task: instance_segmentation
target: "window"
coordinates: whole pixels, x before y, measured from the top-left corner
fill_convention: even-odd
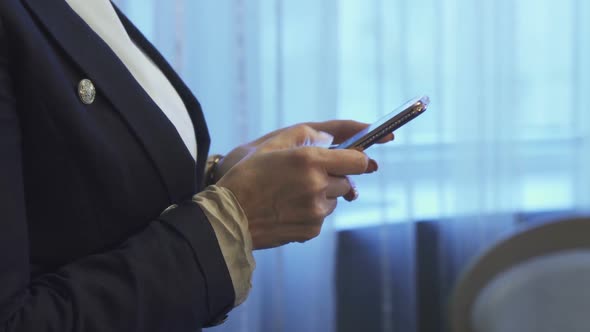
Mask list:
[[[122,7],[177,68],[203,104],[213,138],[212,151],[226,152],[238,142],[253,138],[278,127],[300,122],[344,118],[371,122],[415,95],[428,94],[433,102],[428,112],[397,132],[396,142],[370,149],[368,153],[380,162],[380,172],[355,178],[362,196],[353,204],[342,203],[332,220],[337,229],[377,224],[471,214],[580,208],[590,205],[589,151],[590,121],[584,98],[590,86],[590,4],[581,0],[550,1],[546,0],[435,0],[395,1],[377,0],[225,1],[221,2],[189,1],[126,0],[118,2]]]

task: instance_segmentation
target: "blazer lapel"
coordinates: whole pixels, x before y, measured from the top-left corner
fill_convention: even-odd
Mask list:
[[[204,167],[208,154],[210,143],[210,137],[204,116],[200,104],[193,94],[170,65],[159,52],[144,36],[126,16],[115,6],[114,6],[117,13],[132,40],[152,59],[171,83],[179,94],[185,105],[188,111],[194,126],[198,146],[196,184],[197,188],[201,188],[204,182]]]
[[[89,78],[94,82],[98,92],[111,101],[115,108],[122,116],[130,128],[136,135],[158,170],[167,189],[171,202],[177,202],[189,198],[195,191],[196,178],[194,161],[173,125],[136,81],[125,66],[100,37],[62,0],[23,0],[55,40]]]

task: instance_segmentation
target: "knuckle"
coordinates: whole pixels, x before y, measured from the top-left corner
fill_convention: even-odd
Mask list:
[[[306,124],[300,124],[293,127],[293,133],[294,137],[296,140],[298,145],[310,145],[309,143],[313,141],[313,138],[317,135],[317,131],[310,126]]]
[[[268,142],[265,142],[267,143],[261,145],[257,148],[258,152],[263,153],[267,153],[276,150],[275,145],[276,144],[272,141]]]
[[[307,187],[311,193],[321,193],[328,189],[329,183],[326,175],[317,171],[309,171],[307,175]]]
[[[297,135],[303,136],[306,137],[314,133],[314,130],[309,125],[305,124],[298,124],[293,127],[293,129]]]
[[[326,216],[327,212],[325,208],[318,204],[314,204],[310,210],[309,213],[310,218],[313,222],[317,223],[321,223]]]
[[[337,207],[338,202],[335,198],[335,201],[334,199],[332,205],[329,209],[327,214],[325,215],[327,216],[333,213]]]
[[[321,225],[317,225],[317,226],[310,227],[308,231],[308,238],[311,239],[316,238],[321,232]]]
[[[299,235],[296,240],[297,242],[302,243],[306,242],[312,239],[318,237],[321,232],[321,225],[316,225],[308,227],[303,231]]]
[[[295,163],[300,166],[303,167],[309,167],[315,163],[316,157],[313,149],[307,148],[299,148],[294,150],[292,155]]]
[[[264,154],[269,153],[275,150],[273,146],[271,145],[267,145],[262,147],[261,146],[258,150],[258,153]]]
[[[361,172],[367,169],[368,165],[368,158],[364,155],[361,153],[356,153],[356,157],[354,160],[354,164],[358,169]]]

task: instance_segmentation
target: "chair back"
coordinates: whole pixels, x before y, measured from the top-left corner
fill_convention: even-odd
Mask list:
[[[552,305],[551,301],[539,302],[541,293],[531,294],[536,302],[526,302],[522,294],[514,290],[514,279],[506,279],[503,275],[516,268],[519,272],[512,272],[511,277],[519,279],[528,278],[529,282],[520,284],[533,287],[531,276],[540,276],[546,282],[552,282],[555,287],[555,279],[561,273],[560,279],[573,281],[582,274],[565,274],[554,268],[558,264],[562,264],[561,269],[565,268],[582,273],[590,273],[590,265],[586,271],[579,270],[585,268],[585,259],[590,257],[590,218],[574,218],[545,223],[521,230],[496,243],[482,254],[472,261],[459,280],[451,298],[450,317],[451,332],[485,332],[476,329],[474,318],[478,320],[489,319],[483,309],[491,307],[484,304],[494,297],[494,291],[504,290],[504,295],[509,296],[518,294],[518,300],[524,303],[537,303],[547,305]],[[584,307],[588,312],[588,321],[590,327],[590,307]],[[531,306],[527,312],[534,313],[536,309]],[[485,301],[477,303],[482,294]],[[506,290],[512,288],[512,294],[506,294]],[[542,277],[543,272],[538,271],[546,271],[548,276]],[[493,319],[502,319],[507,318],[494,316]],[[509,303],[500,301],[496,296],[497,303]],[[558,295],[560,290],[553,286]],[[590,289],[590,279],[586,287]],[[590,306],[590,298],[585,302]],[[565,256],[556,259],[560,254]],[[585,296],[582,292],[578,296]],[[495,286],[490,287],[495,281]],[[508,332],[505,328],[502,332]]]

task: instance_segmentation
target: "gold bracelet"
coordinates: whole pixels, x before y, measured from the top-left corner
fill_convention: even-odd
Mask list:
[[[220,154],[217,154],[213,155],[208,158],[207,167],[206,181],[205,182],[207,186],[212,185],[216,183],[215,178],[215,174],[217,170],[219,163],[224,157],[224,156]]]

